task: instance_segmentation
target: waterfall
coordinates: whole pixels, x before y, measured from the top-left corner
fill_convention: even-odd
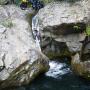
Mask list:
[[[36,17],[35,15],[32,19],[32,30],[33,34],[36,44],[36,48],[40,50],[38,51],[41,51],[40,42],[40,37],[39,24],[38,26],[39,22],[37,15]]]

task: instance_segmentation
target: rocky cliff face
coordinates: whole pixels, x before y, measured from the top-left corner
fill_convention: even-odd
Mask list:
[[[49,67],[48,62],[48,58],[41,53],[36,46],[35,42],[33,38],[31,28],[27,19],[27,15],[31,13],[28,13],[28,11],[23,11],[19,8],[15,6],[11,5],[9,7],[9,5],[7,6],[0,6],[0,90],[3,87],[13,86],[22,85],[28,84],[30,82],[39,74],[48,70]]]
[[[85,41],[86,33],[85,35],[87,24],[89,24],[90,20],[90,1],[88,0],[83,0],[73,3],[61,2],[57,2],[51,3],[44,8],[40,10],[36,16],[39,20],[39,22],[38,26],[40,30],[41,36],[41,44],[43,52],[51,58],[53,57],[62,56],[70,56],[70,57],[74,55],[78,52],[79,54],[82,50],[83,44],[84,39]],[[87,65],[87,64],[89,65],[87,58],[85,61],[87,62],[82,62],[81,57],[77,60],[81,60],[79,62],[84,64]],[[88,77],[88,75],[84,74],[81,73],[80,75],[78,72],[79,75]],[[73,65],[72,67],[79,69],[78,67]],[[88,72],[85,67],[84,73]],[[78,61],[74,59],[73,61]],[[81,56],[81,54],[78,55]],[[90,68],[87,69],[90,70]]]
[[[87,2],[83,1],[82,2],[78,2],[71,4],[72,3],[62,2],[58,2],[52,3],[48,5],[44,8],[39,11],[37,15],[36,15],[39,20],[39,25],[38,25],[40,29],[42,40],[41,44],[47,54],[48,52],[48,48],[50,49],[49,51],[53,52],[57,53],[55,52],[60,52],[60,48],[58,47],[59,50],[58,51],[54,48],[56,48],[54,44],[52,44],[52,43],[57,42],[58,44],[58,42],[66,44],[66,46],[64,47],[68,48],[68,51],[72,53],[74,53],[81,50],[82,46],[81,40],[82,42],[85,38],[85,36],[84,32],[86,28],[86,25],[89,21],[89,13],[90,15],[89,9],[90,9],[88,4],[87,6]],[[51,43],[51,45],[50,47],[50,44],[47,43]]]

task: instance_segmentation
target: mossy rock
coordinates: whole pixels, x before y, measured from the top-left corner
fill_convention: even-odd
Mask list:
[[[0,24],[7,28],[9,28],[13,27],[13,25],[12,20],[8,19],[2,22],[0,22]]]
[[[40,62],[39,58],[37,62],[36,60],[31,66],[28,61],[27,61],[13,71],[10,75],[7,80],[3,81],[0,85],[0,88],[4,89],[3,88],[18,86],[25,85],[26,85],[32,82],[35,78],[39,76],[39,74],[46,72],[49,70],[49,65],[46,65],[46,61],[42,60]]]
[[[54,52],[49,52],[45,55],[48,57],[50,58],[48,59],[51,59],[59,57],[71,57],[71,53],[69,51],[65,50],[65,51],[60,52],[62,53]]]

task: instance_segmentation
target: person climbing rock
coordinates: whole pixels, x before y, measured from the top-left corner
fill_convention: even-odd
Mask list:
[[[28,7],[27,6],[28,1],[26,0],[22,0],[20,6],[22,10],[24,10]]]

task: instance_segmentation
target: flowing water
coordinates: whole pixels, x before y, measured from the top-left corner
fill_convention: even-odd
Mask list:
[[[33,34],[36,44],[36,48],[40,51],[41,51],[40,42],[40,35],[38,23],[39,23],[38,19],[35,15],[32,19],[32,30]]]
[[[90,90],[90,82],[86,81],[83,79],[77,76],[75,76],[75,73],[74,75],[70,68],[70,64],[68,62],[66,58],[64,61],[50,61],[50,67],[49,71],[44,74],[40,76],[29,85],[21,88],[17,90]]]

